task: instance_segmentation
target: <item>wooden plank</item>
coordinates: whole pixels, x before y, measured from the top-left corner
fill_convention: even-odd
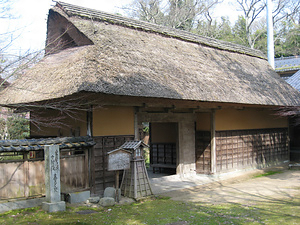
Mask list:
[[[0,163],[0,170],[1,174],[0,179],[0,199],[5,199],[20,198],[41,195],[45,193],[44,176],[44,161],[34,161],[30,162],[26,161],[23,162]]]
[[[85,177],[84,175],[85,183],[85,188],[88,188],[90,185],[90,178],[89,163],[89,151],[90,150],[86,149],[84,151],[84,169]]]
[[[80,189],[84,189],[88,187],[87,181],[86,183],[87,178],[85,162],[86,162],[85,157],[84,155],[78,155],[77,157],[67,158],[65,158],[61,159],[61,186],[62,192],[69,192]]]

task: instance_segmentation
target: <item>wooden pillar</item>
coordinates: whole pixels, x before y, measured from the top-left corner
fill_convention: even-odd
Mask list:
[[[211,173],[214,174],[216,173],[216,141],[215,132],[216,134],[216,126],[215,117],[216,111],[214,110],[212,110],[211,115]]]
[[[194,114],[189,114],[191,115],[181,115],[183,116],[179,119],[178,128],[178,152],[177,156],[178,160],[178,164],[177,168],[176,173],[183,177],[186,176],[194,175],[196,174],[195,151],[195,129],[194,124],[195,126]]]
[[[94,147],[91,148],[85,151],[85,171],[87,176],[85,181],[85,185],[86,189],[89,185],[91,193],[95,193],[95,162],[94,151]],[[87,136],[93,137],[93,106],[91,105],[87,111]]]
[[[93,135],[93,131],[92,133],[93,127],[92,128],[93,120],[93,106],[91,105],[87,112],[87,136],[91,136],[92,137]]]
[[[291,117],[288,117],[288,131],[286,139],[287,137],[287,139],[285,143],[285,145],[288,149],[287,148],[288,156],[287,158],[289,162],[291,161],[290,146],[291,142],[290,144],[291,140],[291,127],[293,130],[292,124]],[[294,133],[293,131],[293,135],[294,137]],[[286,144],[287,142],[287,146]]]
[[[89,160],[88,158],[89,168],[89,184],[91,193],[95,194],[96,193],[95,184],[95,154],[94,152],[95,148],[94,146],[90,148],[89,148],[88,152]]]
[[[134,140],[136,140],[136,141],[140,139],[139,134],[138,119],[138,107],[135,108],[134,121]]]
[[[24,152],[23,156],[24,164],[23,162],[24,180],[25,178],[24,185],[24,195],[25,197],[29,197],[29,167],[28,156],[28,152]]]
[[[84,151],[84,166],[85,182],[85,188],[88,188],[90,185],[90,172],[89,167],[90,169],[89,160],[89,151],[90,150],[86,149]]]

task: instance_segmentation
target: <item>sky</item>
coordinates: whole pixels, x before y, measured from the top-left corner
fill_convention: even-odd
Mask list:
[[[7,36],[7,39],[14,39],[13,44],[8,51],[13,52],[17,54],[30,50],[34,50],[43,49],[45,44],[47,23],[47,16],[49,9],[56,4],[51,0],[12,0],[11,12],[16,19],[8,19],[10,20],[1,21],[0,30],[0,34],[7,33],[11,32],[11,35]],[[129,3],[132,0],[62,0],[65,2],[76,5],[82,6],[99,10],[111,13],[122,13],[122,6]]]
[[[56,4],[51,0],[10,0],[12,9],[11,13],[17,18],[4,21],[1,21],[0,30],[0,34],[12,32],[6,39],[14,39],[13,43],[8,50],[12,54],[20,55],[29,50],[33,51],[36,50],[43,49],[45,44],[47,16],[49,9]],[[130,3],[133,0],[63,0],[63,2],[103,11],[110,13],[116,13],[125,14],[121,7]],[[229,0],[225,0],[221,7],[220,6],[214,13],[231,16],[234,21],[238,13],[230,11],[230,7]]]

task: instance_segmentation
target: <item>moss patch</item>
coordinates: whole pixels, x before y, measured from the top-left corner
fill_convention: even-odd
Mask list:
[[[256,178],[268,176],[276,174],[282,173],[282,171],[268,171],[268,172],[254,176],[254,178]]]
[[[232,203],[220,204],[209,204],[201,202],[195,203],[176,201],[166,198],[150,198],[145,200],[128,205],[117,205],[113,207],[97,208],[91,208],[82,206],[78,207],[67,207],[66,212],[46,213],[39,208],[35,208],[11,211],[0,215],[0,223],[3,224],[87,224],[176,224],[267,224],[298,224],[300,220],[299,213],[300,199],[296,199],[292,201],[279,200],[265,203],[263,202],[252,205]],[[76,212],[84,210],[93,210],[98,213],[82,214]]]

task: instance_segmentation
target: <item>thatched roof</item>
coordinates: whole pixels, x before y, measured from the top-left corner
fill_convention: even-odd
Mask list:
[[[14,104],[40,101],[68,96],[81,92],[89,92],[116,95],[187,100],[192,100],[204,102],[232,103],[279,106],[290,105],[300,105],[299,93],[280,78],[270,66],[261,52],[237,45],[195,35],[190,33],[105,13],[60,2],[49,11],[48,23],[47,50],[48,55],[1,94],[0,99],[0,104]]]
[[[9,82],[8,82],[0,76],[0,90],[7,88],[10,84]]]

